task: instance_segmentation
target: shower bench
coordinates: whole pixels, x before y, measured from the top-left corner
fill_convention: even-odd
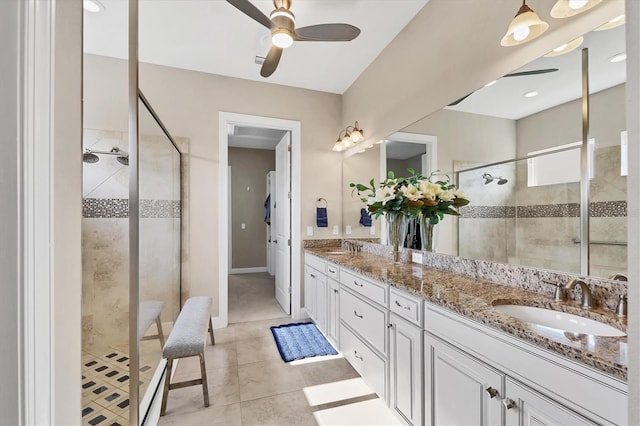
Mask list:
[[[206,296],[188,298],[176,320],[163,349],[163,358],[167,359],[167,366],[163,396],[160,415],[164,416],[166,409],[168,394],[170,390],[202,384],[205,408],[209,406],[209,400],[204,353],[205,353],[207,330],[211,339],[211,345],[215,344],[210,311],[212,299]],[[201,373],[201,378],[171,384],[171,378],[174,360],[198,355],[200,361]]]

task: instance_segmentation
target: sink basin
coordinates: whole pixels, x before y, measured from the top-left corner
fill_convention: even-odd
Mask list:
[[[503,313],[521,320],[530,323],[573,333],[577,333],[598,336],[613,336],[617,337],[626,336],[625,332],[601,322],[571,314],[542,308],[519,305],[497,305],[493,307]]]
[[[333,251],[329,251],[325,252],[326,254],[337,255],[346,254],[349,252],[342,250],[335,250]]]

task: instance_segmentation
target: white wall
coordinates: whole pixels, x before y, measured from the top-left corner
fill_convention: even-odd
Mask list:
[[[0,219],[0,280],[0,340],[2,344],[0,348],[0,402],[0,424],[12,425],[18,424],[20,416],[20,401],[22,397],[20,364],[19,359],[21,348],[19,328],[20,324],[19,317],[19,233],[20,229],[18,165],[21,157],[20,150],[18,120],[18,102],[19,54],[18,50],[19,32],[19,8],[20,0],[5,0],[0,6],[0,55],[2,59],[0,94],[0,126],[3,130],[3,153],[0,157]]]
[[[333,238],[331,224],[340,224],[341,200],[341,154],[331,151],[336,134],[344,125],[340,118],[342,98],[338,95],[147,64],[140,64],[140,87],[173,136],[189,137],[190,221],[192,231],[188,248],[190,267],[190,286],[192,295],[212,295],[214,307],[218,307],[218,257],[217,253],[218,225],[218,206],[220,202],[218,192],[218,112],[223,111],[301,121],[302,130],[302,205],[301,231],[315,224],[315,201],[321,197],[326,199],[332,208],[329,212],[330,228],[317,229],[313,238]],[[87,127],[114,130],[126,130],[126,124],[119,107],[126,102],[126,74],[124,61],[85,54],[85,99],[84,122]]]

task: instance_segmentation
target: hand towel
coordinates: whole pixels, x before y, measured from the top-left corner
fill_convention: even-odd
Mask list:
[[[371,227],[372,225],[372,219],[370,214],[366,208],[361,208],[360,214],[360,218],[359,222],[362,226],[367,227]]]
[[[316,218],[317,223],[317,227],[328,227],[328,223],[327,208],[325,207],[317,207]]]

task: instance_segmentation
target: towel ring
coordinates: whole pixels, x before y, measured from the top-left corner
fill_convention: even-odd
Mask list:
[[[324,208],[328,207],[328,203],[326,199],[322,198],[318,198],[318,199],[316,202],[316,206],[317,208],[321,208],[324,207]],[[324,205],[321,204],[324,203]]]

